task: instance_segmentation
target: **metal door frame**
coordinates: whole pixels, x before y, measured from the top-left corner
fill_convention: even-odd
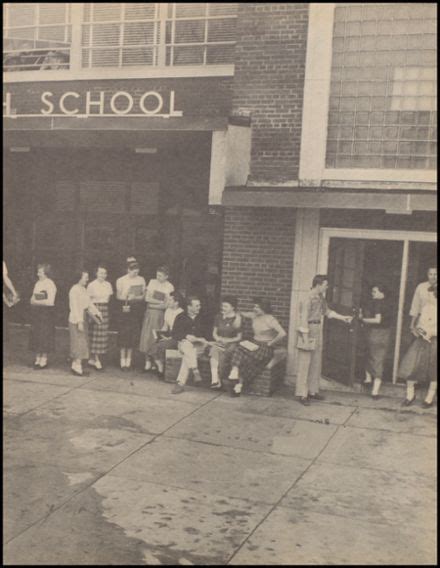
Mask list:
[[[420,242],[437,243],[437,234],[433,232],[401,231],[391,230],[358,229],[346,228],[327,228],[325,227],[320,229],[318,255],[317,272],[321,274],[327,274],[329,258],[329,247],[331,238],[337,238],[379,240],[390,240],[403,242],[402,263],[399,294],[398,311],[398,315],[396,327],[395,346],[392,377],[392,383],[396,385],[398,367],[400,355],[400,344],[402,332],[403,316],[403,310],[406,288],[406,282],[408,270],[409,246],[409,242]]]

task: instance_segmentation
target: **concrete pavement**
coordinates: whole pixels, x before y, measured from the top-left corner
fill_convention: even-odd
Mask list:
[[[376,402],[363,395],[328,393],[327,400],[305,408],[289,396],[229,398],[226,394],[192,387],[180,395],[170,395],[171,386],[148,375],[126,374],[114,369],[82,379],[70,375],[65,367],[39,372],[9,360],[4,375],[4,560],[5,565],[34,564],[120,564],[209,564],[436,564],[436,409],[422,410],[419,405],[401,411],[398,400],[383,398]]]

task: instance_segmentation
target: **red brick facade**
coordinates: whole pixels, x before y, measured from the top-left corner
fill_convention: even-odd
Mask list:
[[[222,294],[232,294],[238,296],[242,310],[251,308],[253,296],[263,296],[271,301],[276,316],[287,331],[289,318],[293,263],[295,213],[295,209],[243,208],[234,209],[226,208],[225,215],[222,278]]]
[[[289,180],[298,178],[306,49],[309,5],[305,3],[241,3],[239,12],[233,93],[233,112],[239,115],[249,112],[251,115],[252,133],[251,180]]]

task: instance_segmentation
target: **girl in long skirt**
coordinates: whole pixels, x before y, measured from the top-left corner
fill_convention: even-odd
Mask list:
[[[102,321],[101,313],[96,307],[87,293],[86,288],[89,278],[89,274],[85,271],[81,271],[77,276],[77,281],[72,287],[69,292],[69,305],[70,309],[69,318],[70,354],[72,362],[71,373],[80,377],[88,374],[82,370],[82,360],[89,358],[88,327],[88,323],[86,315],[86,311],[90,313],[97,321]]]
[[[168,305],[170,293],[174,291],[174,287],[169,281],[169,270],[167,266],[162,266],[157,269],[156,275],[156,279],[151,279],[147,287],[145,299],[147,303],[140,340],[139,349],[145,356],[145,371],[149,371],[152,367],[152,350],[155,344],[155,338],[152,330],[162,329],[164,321],[164,312]]]
[[[119,278],[116,282],[116,292],[119,305],[118,310],[118,344],[120,348],[120,366],[123,371],[128,371],[132,365],[132,358],[133,348],[137,347],[139,343],[139,336],[143,313],[146,284],[144,278],[139,275],[139,265],[134,257],[127,258],[127,274]]]
[[[371,395],[373,399],[379,399],[379,391],[383,377],[384,365],[390,342],[391,330],[391,314],[387,290],[383,285],[374,285],[371,289],[371,296],[372,300],[369,305],[365,314],[361,313],[359,318],[366,326],[367,359],[364,385],[372,385]]]
[[[88,364],[93,366],[98,370],[102,370],[102,365],[101,356],[106,354],[108,350],[109,337],[108,333],[109,327],[109,302],[113,292],[112,286],[107,280],[107,269],[103,266],[98,266],[96,274],[96,279],[87,285],[87,292],[91,299],[102,315],[102,323],[98,323],[92,319],[89,323],[89,344],[91,356]]]
[[[51,267],[47,264],[39,264],[37,270],[38,279],[34,287],[30,302],[31,306],[31,326],[29,348],[36,353],[36,358],[34,364],[34,369],[45,369],[48,365],[48,353],[54,350],[55,334],[55,299],[57,291],[56,285],[50,277],[51,273]]]
[[[261,373],[269,361],[273,358],[274,350],[274,345],[285,337],[286,333],[275,317],[271,315],[271,308],[270,303],[266,300],[258,298],[254,300],[254,306],[252,312],[242,312],[242,316],[252,319],[253,335],[253,340],[249,342],[242,342],[237,345],[232,353],[231,362],[232,367],[229,379],[236,382],[233,391],[233,395],[240,396],[244,384],[250,382]]]
[[[405,379],[407,386],[406,400],[402,404],[409,407],[416,399],[415,388],[416,383],[429,385],[424,402],[422,406],[426,408],[432,406],[437,389],[437,285],[431,287],[434,294],[435,301],[427,303],[423,306],[415,327],[417,335],[401,362],[398,374],[399,378]]]

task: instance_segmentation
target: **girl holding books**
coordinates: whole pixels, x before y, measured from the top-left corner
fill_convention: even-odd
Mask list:
[[[38,279],[34,287],[30,301],[31,307],[31,323],[29,347],[37,355],[34,364],[34,369],[43,369],[48,367],[48,353],[54,350],[55,336],[55,299],[57,291],[56,285],[51,278],[51,267],[47,264],[39,264],[37,268],[37,273]]]
[[[223,378],[225,369],[230,362],[233,351],[237,344],[242,338],[242,317],[237,311],[237,298],[227,296],[222,299],[221,306],[221,313],[216,316],[214,323],[213,335],[214,341],[211,345],[209,352],[211,372],[211,389],[217,389],[221,388],[221,378]]]
[[[127,258],[127,274],[116,280],[116,296],[119,304],[118,309],[119,315],[118,320],[118,344],[120,348],[120,366],[123,371],[127,371],[131,368],[133,348],[138,345],[139,339],[139,334],[143,313],[145,292],[146,286],[145,279],[139,275],[139,265],[134,257]]]
[[[145,354],[145,371],[152,370],[152,349],[156,341],[154,335],[153,330],[157,330],[162,328],[164,321],[164,312],[168,305],[171,292],[174,292],[174,287],[169,281],[169,269],[165,266],[160,266],[157,270],[155,279],[151,279],[146,290],[145,300],[147,303],[142,329],[139,346],[139,350]]]
[[[86,311],[99,322],[102,322],[102,317],[100,312],[87,293],[86,288],[89,278],[88,272],[84,271],[80,271],[77,275],[76,282],[69,291],[69,305],[70,309],[69,318],[70,352],[72,362],[71,369],[72,374],[79,376],[84,376],[89,374],[83,371],[82,364],[82,359],[89,359],[88,324],[88,320],[86,316]]]
[[[91,299],[102,315],[102,323],[99,324],[92,319],[89,325],[89,342],[91,357],[88,364],[93,366],[98,370],[102,370],[102,364],[100,356],[105,355],[108,350],[109,310],[109,301],[114,292],[112,286],[107,280],[107,269],[103,266],[98,266],[96,274],[96,279],[92,282],[88,284],[87,292]]]
[[[252,319],[253,336],[253,340],[240,342],[234,349],[231,359],[232,368],[229,377],[229,379],[235,382],[233,392],[233,396],[240,396],[244,382],[248,383],[255,377],[261,373],[269,361],[273,358],[274,350],[274,345],[285,337],[286,333],[278,321],[271,313],[271,307],[269,301],[258,298],[254,300],[254,306],[252,312],[242,312],[242,316]]]

